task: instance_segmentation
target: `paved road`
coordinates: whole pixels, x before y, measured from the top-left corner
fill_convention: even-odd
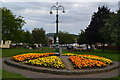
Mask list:
[[[116,76],[118,76],[118,74],[120,75],[120,73],[118,73],[118,70],[119,69],[110,70],[112,71],[105,72],[94,74],[80,75],[62,75],[52,74],[44,73],[40,72],[42,73],[38,72],[35,72],[21,69],[6,65],[4,62],[4,60],[8,59],[7,58],[3,58],[2,61],[2,69],[7,70],[7,71],[20,74],[28,78],[108,78]]]

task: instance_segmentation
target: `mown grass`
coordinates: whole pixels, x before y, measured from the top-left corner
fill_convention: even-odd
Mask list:
[[[54,52],[54,49],[52,48],[47,48],[35,49],[31,49],[17,48],[11,48],[9,49],[2,49],[2,57],[9,57],[14,56],[19,54],[30,53],[41,53]]]
[[[93,51],[70,51],[70,53],[81,54],[95,55],[108,58],[116,61],[120,61],[120,56],[119,58],[120,54],[120,51],[109,50],[105,50],[103,53],[102,50],[95,50]]]
[[[2,71],[2,80],[13,80],[11,79],[15,80],[13,79],[18,80],[20,79],[21,80],[31,80],[33,79],[29,79],[19,74],[14,73],[3,70],[1,70],[0,71]]]
[[[120,75],[112,78],[103,79],[106,80],[120,80]]]

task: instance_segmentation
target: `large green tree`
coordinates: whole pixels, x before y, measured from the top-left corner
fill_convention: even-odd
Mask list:
[[[103,27],[100,31],[103,35],[103,36],[105,39],[107,43],[113,43],[117,45],[115,46],[120,46],[120,10],[118,10],[117,13],[110,14],[110,18],[109,18],[105,20],[106,22],[105,27]]]
[[[104,21],[109,18],[109,14],[112,13],[109,11],[111,10],[107,8],[109,7],[101,6],[103,7],[98,7],[98,11],[94,13],[94,15],[92,17],[90,24],[85,30],[87,38],[89,42],[89,44],[102,43],[103,43],[103,47],[104,47],[105,41],[103,37],[102,36],[102,35],[99,31],[100,29],[104,27],[106,22]]]
[[[34,43],[40,44],[44,45],[46,43],[45,30],[42,28],[34,28],[32,31],[32,35]]]
[[[16,38],[16,36],[20,36],[21,34],[19,33],[23,31],[21,31],[24,24],[25,24],[25,20],[24,22],[23,17],[14,15],[11,10],[8,9],[4,7],[5,8],[0,8],[2,11],[2,39],[5,40],[10,40],[14,42],[20,41],[18,40],[21,38]]]

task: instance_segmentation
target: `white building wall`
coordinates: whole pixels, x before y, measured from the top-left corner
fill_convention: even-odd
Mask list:
[[[4,44],[2,39],[0,42],[0,48],[10,48],[11,41],[9,40],[5,41],[5,42]]]

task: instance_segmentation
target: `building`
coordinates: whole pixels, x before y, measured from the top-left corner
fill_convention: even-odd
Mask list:
[[[48,37],[49,40],[48,45],[51,47],[55,46],[54,45],[54,37]]]
[[[49,39],[48,44],[50,47],[54,47],[54,37],[55,33],[49,33],[45,35],[47,36],[45,37],[49,37],[47,38]]]
[[[1,40],[0,43],[0,48],[10,48],[11,42],[10,40],[5,40],[7,41]]]

